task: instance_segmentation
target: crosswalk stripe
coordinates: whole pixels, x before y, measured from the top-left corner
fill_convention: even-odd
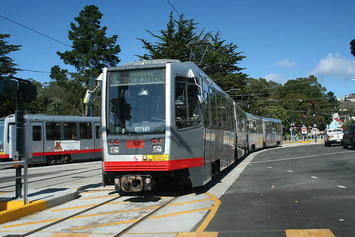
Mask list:
[[[216,237],[218,236],[218,232],[181,232],[183,233],[179,233],[175,236],[178,237]]]
[[[91,235],[87,233],[57,233],[51,236],[52,237],[88,237]]]

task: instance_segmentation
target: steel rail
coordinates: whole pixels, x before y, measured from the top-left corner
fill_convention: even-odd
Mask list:
[[[152,211],[150,212],[146,215],[142,217],[138,220],[118,233],[119,234],[114,235],[114,237],[122,236],[122,235],[126,233],[134,227],[151,216],[155,213],[163,208],[169,204],[173,201],[177,199],[178,196],[176,196],[170,199],[170,200],[166,202],[162,205],[158,207]]]
[[[62,222],[79,215],[89,211],[106,204],[115,200],[116,200],[122,196],[117,196],[119,197],[116,197],[98,204],[94,206],[78,212],[66,217],[56,221],[43,226],[36,229],[30,231],[24,234],[18,234],[14,235],[14,234],[4,236],[7,237],[23,237],[31,235],[47,228]]]

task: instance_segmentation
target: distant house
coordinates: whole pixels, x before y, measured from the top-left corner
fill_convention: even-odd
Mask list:
[[[349,100],[345,100],[347,101],[342,101],[339,107],[339,111],[342,112],[354,112],[355,110],[355,100],[354,102]]]

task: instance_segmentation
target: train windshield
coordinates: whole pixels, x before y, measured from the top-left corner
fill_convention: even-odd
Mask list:
[[[1,153],[3,148],[4,142],[4,120],[0,120],[0,151]]]
[[[108,72],[107,118],[107,130],[108,134],[136,134],[165,133],[165,87],[165,69],[145,69],[143,70],[133,70]]]

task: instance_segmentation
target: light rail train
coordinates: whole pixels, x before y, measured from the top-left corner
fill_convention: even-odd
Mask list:
[[[260,117],[246,113],[215,83],[200,69],[193,62],[181,62],[177,60],[161,60],[142,61],[118,67],[104,68],[102,73],[98,79],[102,81],[102,93],[101,116],[103,151],[103,185],[114,185],[118,191],[129,192],[136,192],[153,189],[155,184],[162,182],[168,179],[173,180],[177,183],[190,183],[192,187],[202,186],[208,182],[218,173],[248,152],[263,148],[280,145],[282,141],[282,128],[280,120]]]
[[[102,160],[102,145],[100,139],[100,117],[62,116],[46,115],[24,114],[24,158],[27,159],[28,164],[46,164],[67,163],[73,161],[79,161]],[[0,161],[12,160],[15,156],[16,146],[16,138],[15,115],[10,115],[5,118],[0,118]]]

